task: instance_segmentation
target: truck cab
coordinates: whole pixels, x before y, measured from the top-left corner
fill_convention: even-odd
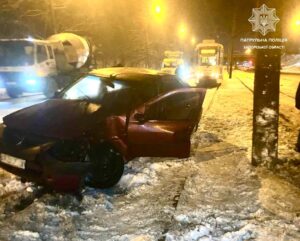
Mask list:
[[[7,94],[12,98],[16,98],[20,96],[25,92],[43,92],[48,97],[52,97],[57,89],[61,87],[65,87],[70,80],[73,73],[77,73],[87,63],[90,56],[90,48],[88,42],[83,38],[77,35],[70,33],[61,33],[50,36],[47,40],[40,40],[31,38],[23,39],[0,39],[0,79],[3,83],[7,91]],[[65,78],[67,83],[62,84]]]
[[[7,91],[7,93],[10,97],[15,98],[26,92],[42,92],[45,87],[47,79],[55,75],[57,71],[53,45],[49,42],[41,40],[27,39],[2,39],[0,42],[0,77]]]

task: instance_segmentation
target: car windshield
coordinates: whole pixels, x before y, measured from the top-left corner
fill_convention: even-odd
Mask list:
[[[165,62],[163,65],[164,68],[176,68],[178,64],[175,62]]]
[[[109,113],[113,113],[117,114],[124,113],[130,108],[134,105],[137,105],[148,99],[152,98],[155,94],[155,90],[148,85],[140,85],[136,84],[132,88],[126,81],[116,80],[109,80],[109,82],[98,76],[89,75],[82,78],[76,83],[68,89],[63,92],[62,98],[70,100],[86,100],[96,102],[101,104]],[[134,87],[134,91],[130,90]]]
[[[26,66],[33,65],[34,63],[34,46],[31,42],[23,40],[24,41],[0,41],[0,66]]]
[[[217,62],[217,57],[215,56],[200,56],[199,61],[199,65],[202,66],[216,66]]]
[[[64,92],[63,99],[79,100],[82,99],[92,99],[96,100],[96,99],[100,100],[102,98],[106,91],[106,85],[100,78],[96,76],[89,75],[82,78],[68,89]]]

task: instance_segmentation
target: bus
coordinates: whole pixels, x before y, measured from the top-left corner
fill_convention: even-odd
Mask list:
[[[166,51],[165,50],[164,55],[165,56],[162,63],[161,71],[165,73],[174,74],[176,73],[176,69],[184,64],[183,56],[183,52],[179,51]]]
[[[216,85],[220,83],[223,78],[223,62],[224,48],[222,44],[214,42],[216,40],[203,40],[202,43],[197,44],[196,49],[196,62],[194,68],[197,83],[204,83],[208,85]]]

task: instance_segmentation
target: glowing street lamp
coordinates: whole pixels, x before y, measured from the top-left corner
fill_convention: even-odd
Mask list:
[[[196,43],[196,39],[197,38],[193,37],[192,36],[191,41],[192,46],[194,46]]]
[[[153,18],[154,22],[160,23],[163,22],[164,16],[165,18],[164,8],[160,1],[158,0],[156,0],[152,2],[151,10],[151,14]]]
[[[252,54],[252,50],[249,48],[248,48],[245,50],[245,54],[248,55]]]
[[[296,14],[295,14],[293,18],[291,20],[291,25],[290,23],[291,28],[289,29],[291,29],[291,33],[295,35],[299,35],[300,33],[300,13]]]
[[[157,5],[156,4],[155,9],[156,14],[160,14],[161,12],[161,6]]]
[[[182,23],[182,25],[181,23],[178,29],[178,35],[181,40],[185,39],[187,34],[187,29],[185,25],[185,24]]]

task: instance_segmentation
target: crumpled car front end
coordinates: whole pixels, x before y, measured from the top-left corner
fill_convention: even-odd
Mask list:
[[[88,146],[88,127],[92,127],[93,117],[91,112],[86,112],[90,108],[89,103],[84,104],[70,101],[51,100],[22,110],[9,115],[4,118],[4,124],[0,124],[0,152],[1,154],[0,167],[13,174],[19,176],[26,181],[32,181],[39,184],[44,185],[61,192],[74,192],[78,191],[83,183],[85,174],[91,167],[89,162],[85,159]],[[13,162],[17,158],[19,165],[15,166]]]
[[[31,181],[51,188],[60,192],[75,192],[79,190],[82,184],[84,175],[90,167],[89,162],[78,159],[79,151],[83,159],[85,154],[84,145],[71,141],[61,141],[45,138],[38,137],[33,135],[27,135],[19,131],[10,129],[2,124],[0,127],[0,153],[1,151],[0,167],[9,172],[20,177],[25,181]],[[64,159],[64,153],[68,153],[68,159]],[[76,162],[72,158],[71,151],[74,157],[76,154]]]

